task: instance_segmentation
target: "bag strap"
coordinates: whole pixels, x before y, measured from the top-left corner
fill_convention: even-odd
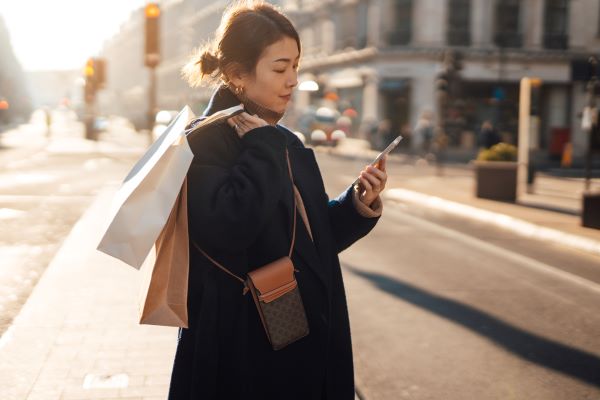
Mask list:
[[[288,257],[291,258],[295,242],[295,238],[297,217],[296,218],[297,210],[297,203],[295,195],[293,188],[294,184],[293,176],[287,148],[286,149],[286,157],[288,168],[289,175],[292,185],[292,193],[294,197],[293,227],[292,232],[292,238],[289,252]],[[195,241],[190,239],[193,245],[209,260],[216,266],[233,277],[241,282],[244,286],[243,293],[241,294],[245,295],[249,290],[246,280],[243,279],[230,271],[218,262],[211,257],[201,248],[198,245]],[[294,269],[297,273],[298,270],[295,267]]]
[[[296,218],[297,210],[297,203],[294,188],[294,181],[287,147],[286,148],[286,157],[288,169],[290,180],[292,184],[292,193],[294,200],[293,223],[292,235],[292,239],[289,252],[288,257],[291,258],[295,242],[296,227],[297,217]]]

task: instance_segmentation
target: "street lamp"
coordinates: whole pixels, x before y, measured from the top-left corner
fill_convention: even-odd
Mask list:
[[[160,62],[160,18],[161,12],[158,3],[148,3],[144,9],[145,30],[144,45],[144,62],[150,71],[150,78],[148,96],[148,127],[149,134],[148,136],[150,145],[153,142],[152,131],[154,123],[156,108],[156,93],[157,89],[156,80],[156,68]]]

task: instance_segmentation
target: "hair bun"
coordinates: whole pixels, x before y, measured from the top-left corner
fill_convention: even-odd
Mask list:
[[[219,59],[213,54],[209,51],[204,51],[201,55],[199,62],[202,74],[205,75],[209,75],[219,68]]]

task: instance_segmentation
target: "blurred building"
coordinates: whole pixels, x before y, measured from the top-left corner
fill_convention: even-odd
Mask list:
[[[156,70],[157,76],[157,105],[158,109],[178,110],[188,103],[196,113],[202,112],[210,97],[210,89],[191,89],[181,78],[180,71],[194,48],[199,46],[213,34],[219,24],[222,13],[227,4],[226,1],[192,0],[170,0],[160,2],[161,12],[161,38],[160,42],[161,60]],[[141,8],[132,12],[131,17],[121,28],[119,33],[106,42],[101,55],[107,62],[107,79],[106,88],[100,95],[100,108],[102,112],[127,116],[138,127],[145,126],[148,108],[148,91],[150,78],[148,69],[144,65],[144,12]]]
[[[389,119],[396,134],[414,127],[420,115],[426,110],[437,111],[435,80],[442,67],[443,53],[450,48],[462,54],[461,87],[462,106],[455,111],[463,122],[463,129],[449,138],[451,147],[472,150],[476,145],[476,136],[483,120],[491,120],[501,132],[506,140],[515,142],[517,133],[519,82],[522,77],[539,77],[542,81],[539,110],[541,122],[537,156],[558,157],[565,139],[572,140],[576,158],[584,154],[585,140],[579,115],[585,102],[584,82],[572,80],[572,61],[585,60],[600,49],[599,4],[597,0],[290,0],[285,3],[301,34],[305,51],[301,67],[303,80],[316,80],[324,90],[336,90],[341,99],[350,99],[363,120]],[[297,107],[305,107],[311,100],[305,92]]]
[[[492,120],[507,141],[517,141],[519,81],[524,76],[541,78],[539,155],[549,158],[560,153],[564,141],[572,140],[576,159],[584,155],[585,141],[579,115],[585,100],[585,82],[572,80],[572,61],[585,59],[600,49],[599,15],[600,5],[597,0],[283,0],[277,2],[293,20],[302,37],[301,81],[314,80],[320,85],[318,92],[296,92],[294,100],[294,111],[288,120],[293,121],[310,105],[314,104],[329,91],[335,92],[341,105],[354,107],[362,124],[389,119],[393,133],[410,132],[423,112],[429,110],[436,112],[436,77],[442,68],[442,58],[446,50],[453,49],[462,55],[460,108],[453,111],[464,125],[450,136],[450,147],[472,153],[476,147],[476,136],[483,120]],[[190,89],[180,77],[180,70],[192,50],[214,34],[227,1],[190,0],[161,1],[161,63],[158,67],[158,106],[162,109],[179,109],[185,104],[191,105],[195,112],[201,112],[210,94],[208,89]],[[108,64],[107,88],[102,95],[105,109],[115,113],[144,116],[147,108],[148,71],[143,65],[143,9],[138,9],[115,37],[107,42],[103,52]],[[354,135],[365,135],[356,129]]]
[[[0,109],[0,125],[10,122],[27,119],[31,111],[31,98],[28,90],[24,71],[14,53],[11,42],[9,32],[2,16],[0,14],[0,101],[3,105]]]
[[[41,71],[30,71],[26,72],[26,76],[32,99],[33,106],[35,109],[46,106],[52,108],[62,105],[69,105],[75,108],[81,107],[83,103],[83,91],[82,87],[83,81],[81,77],[81,70],[61,70],[57,71],[47,70]]]

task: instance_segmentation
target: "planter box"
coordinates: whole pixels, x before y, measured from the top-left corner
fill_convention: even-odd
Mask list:
[[[475,161],[474,163],[476,182],[476,197],[503,201],[516,202],[517,174],[517,162],[491,161]]]
[[[583,204],[582,211],[582,226],[596,229],[600,229],[600,193],[584,193],[582,197]]]

